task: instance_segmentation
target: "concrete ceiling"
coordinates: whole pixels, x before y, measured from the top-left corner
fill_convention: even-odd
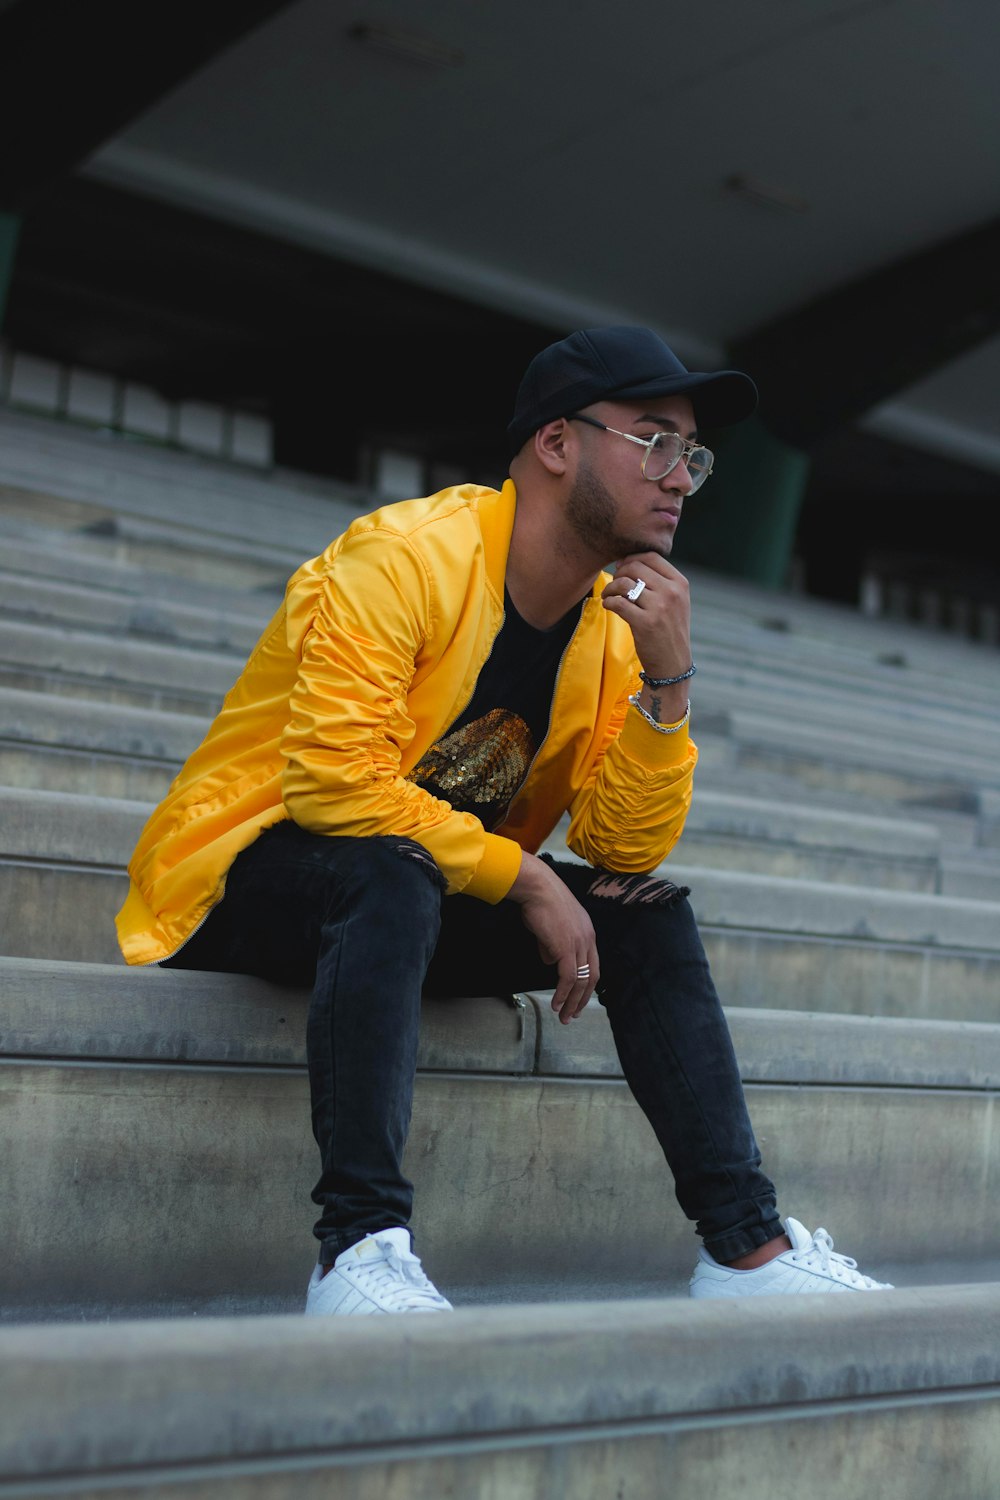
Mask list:
[[[773,320],[875,270],[996,218],[1000,211],[1000,92],[994,82],[1000,23],[995,0],[831,0],[713,0],[687,7],[642,0],[617,8],[595,0],[510,0],[489,7],[460,0],[339,4],[296,0],[190,77],[89,158],[84,173],[558,328],[601,322],[645,322],[659,329],[691,365],[721,361],[726,347]],[[992,337],[867,415],[871,430],[1000,472],[1000,337]],[[364,44],[351,30],[386,28],[441,47],[441,62],[423,61]],[[934,306],[914,306],[913,317],[935,319]]]

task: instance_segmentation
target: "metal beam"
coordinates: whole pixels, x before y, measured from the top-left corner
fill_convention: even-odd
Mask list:
[[[67,5],[66,0],[13,0],[0,9],[0,138],[6,143],[0,166],[0,210],[23,211],[54,181],[71,171],[103,143],[197,69],[284,8],[291,0],[145,0],[95,0]]]
[[[734,365],[751,371],[761,390],[760,418],[775,436],[797,448],[806,448],[852,422],[874,407],[1000,331],[1000,219],[996,219],[875,271],[751,332],[729,348]]]

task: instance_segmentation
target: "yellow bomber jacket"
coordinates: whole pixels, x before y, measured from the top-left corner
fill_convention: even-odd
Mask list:
[[[657,734],[626,702],[640,684],[630,629],[599,602],[608,576],[600,575],[559,667],[548,732],[502,825],[494,832],[406,779],[408,774],[466,706],[503,620],[503,584],[516,501],[512,480],[499,491],[468,484],[384,507],[358,519],[320,555],[304,563],[289,580],[285,596],[210,728],[148,820],[129,863],[130,889],[116,921],[120,946],[129,964],[152,964],[176,952],[224,894],[227,870],[264,828],[288,817],[319,835],[404,835],[425,846],[446,878],[448,894],[463,892],[494,903],[506,896],[519,870],[521,851],[536,852],[568,808],[570,849],[592,864],[621,872],[648,871],[661,862],[679,838],[689,806],[697,751],[685,728],[672,735]]]

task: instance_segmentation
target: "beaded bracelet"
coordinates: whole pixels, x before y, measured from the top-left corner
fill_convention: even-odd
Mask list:
[[[660,724],[645,708],[639,700],[639,693],[629,696],[628,701],[640,714],[653,729],[662,734],[675,734],[689,722],[691,711],[690,699],[688,700],[684,716],[676,723],[669,725]]]
[[[677,684],[691,678],[697,670],[696,666],[693,662],[691,667],[684,673],[674,677],[662,678],[653,678],[641,669],[639,674],[642,681],[652,688],[658,689]]]

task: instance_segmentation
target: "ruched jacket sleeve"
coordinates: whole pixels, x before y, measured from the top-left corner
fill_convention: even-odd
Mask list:
[[[697,749],[685,726],[673,734],[658,733],[628,704],[628,695],[640,687],[636,660],[634,682],[628,684],[616,702],[604,744],[584,784],[572,802],[567,841],[571,850],[592,865],[624,873],[652,871],[666,858],[681,836],[690,806]]]
[[[424,558],[404,535],[375,529],[355,534],[330,561],[322,578],[303,580],[300,591],[290,590],[287,605],[289,644],[301,657],[290,701],[290,716],[279,746],[286,762],[281,791],[287,814],[310,832],[362,836],[389,834],[413,839],[427,849],[444,875],[449,893],[464,891],[493,901],[503,898],[518,873],[522,851],[514,841],[488,833],[477,818],[454,810],[405,777],[427,745],[414,746],[415,724],[408,705],[416,679],[430,670],[440,653],[435,635],[443,612]]]

